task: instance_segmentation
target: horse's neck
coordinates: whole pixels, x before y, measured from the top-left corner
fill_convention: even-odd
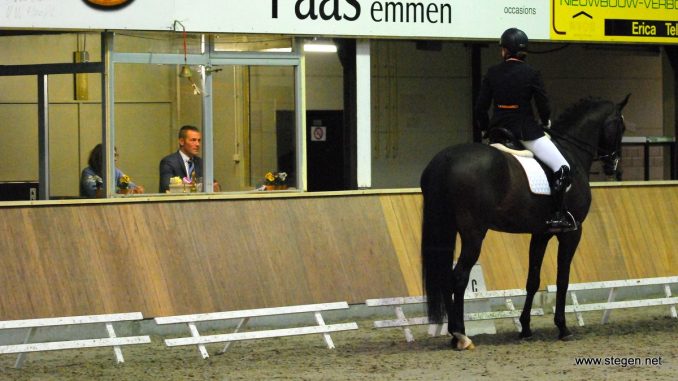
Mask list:
[[[576,166],[572,169],[582,170],[587,179],[594,159],[597,155],[600,135],[606,121],[616,110],[616,105],[608,101],[581,102],[578,108],[576,106],[558,122],[563,124],[554,126],[554,134],[558,137],[557,141],[563,149],[564,153],[570,164]]]
[[[596,148],[597,129],[593,128],[584,128],[580,127],[578,131],[559,131],[558,133],[564,136],[556,141],[561,147],[564,155],[570,164],[575,169],[580,169],[587,174],[589,173],[593,162]],[[581,142],[589,144],[586,146]]]

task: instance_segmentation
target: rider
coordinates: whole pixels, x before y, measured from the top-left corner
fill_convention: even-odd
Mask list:
[[[575,229],[577,224],[565,207],[564,198],[565,192],[570,184],[570,166],[559,150],[544,133],[543,128],[550,128],[550,107],[540,72],[526,63],[528,37],[521,29],[509,28],[501,35],[500,44],[503,62],[491,67],[483,79],[475,108],[476,126],[482,131],[499,126],[509,129],[520,142],[555,173],[552,189],[555,210],[552,217],[545,222],[551,231],[565,231]],[[535,120],[531,100],[534,99],[541,122],[541,125]],[[488,119],[488,110],[492,102],[494,103],[492,119]]]

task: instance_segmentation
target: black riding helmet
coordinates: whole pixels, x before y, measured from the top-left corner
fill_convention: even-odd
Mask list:
[[[515,28],[509,28],[502,34],[499,42],[500,46],[507,49],[511,55],[514,55],[527,50],[528,38],[526,34],[522,30]]]

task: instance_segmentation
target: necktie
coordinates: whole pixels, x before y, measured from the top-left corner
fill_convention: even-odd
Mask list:
[[[192,159],[190,159],[187,161],[188,167],[188,175],[189,179],[191,177],[194,170],[194,163]]]

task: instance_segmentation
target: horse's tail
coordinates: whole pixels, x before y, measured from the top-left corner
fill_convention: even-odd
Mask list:
[[[452,276],[453,259],[457,228],[452,209],[452,201],[446,188],[448,180],[446,166],[441,163],[437,165],[429,165],[422,175],[421,184],[423,199],[423,216],[421,246],[422,268],[422,280],[427,300],[427,312],[430,323],[442,323],[446,313],[446,298],[451,303],[453,281]]]

